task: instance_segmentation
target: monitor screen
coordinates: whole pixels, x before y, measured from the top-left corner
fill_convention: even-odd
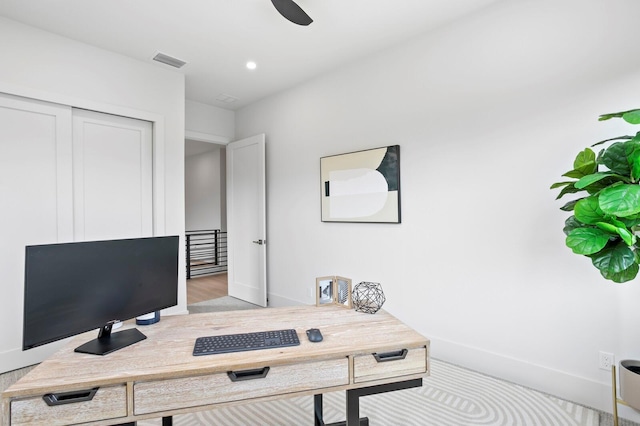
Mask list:
[[[136,337],[129,329],[111,335],[111,324],[177,305],[179,236],[157,237],[26,246],[23,343],[24,350],[99,328],[98,353],[104,354],[133,343],[132,338],[140,340],[146,338],[135,329]],[[130,334],[128,338],[124,338],[125,331]],[[77,350],[81,352],[97,353],[92,351]],[[123,341],[117,341],[116,335]]]

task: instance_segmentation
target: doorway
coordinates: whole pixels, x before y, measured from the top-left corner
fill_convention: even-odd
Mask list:
[[[187,240],[196,236],[210,239],[201,246],[192,246],[187,241],[187,252],[188,266],[192,265],[191,248],[200,250],[198,254],[204,255],[194,261],[204,261],[213,272],[224,272],[218,269],[219,254],[223,252],[227,274],[227,295],[263,307],[267,307],[266,270],[266,207],[265,134],[260,134],[218,146],[214,141],[191,141],[187,139],[185,143],[185,203]],[[219,250],[218,241],[224,241],[224,250]],[[187,291],[191,276],[187,270]],[[227,226],[232,237],[227,239]],[[199,148],[197,153],[192,153],[192,148]]]
[[[228,292],[226,265],[226,156],[225,145],[187,139],[185,143],[185,223],[187,235],[191,234],[193,241],[187,240],[187,246],[189,265],[193,273],[190,275],[187,269],[187,305],[227,296]],[[193,250],[193,256],[189,256],[190,250]],[[213,243],[214,239],[219,242]]]

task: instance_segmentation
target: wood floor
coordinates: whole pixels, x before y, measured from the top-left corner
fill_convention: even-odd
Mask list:
[[[191,304],[221,297],[228,295],[227,278],[227,273],[210,275],[192,278],[186,281],[187,289],[187,304]]]

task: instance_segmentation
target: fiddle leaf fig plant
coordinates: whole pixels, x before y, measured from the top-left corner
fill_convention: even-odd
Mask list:
[[[618,283],[630,281],[636,277],[640,268],[640,244],[637,235],[640,230],[640,131],[632,136],[627,135],[615,137],[598,142],[578,153],[573,164],[573,168],[561,176],[572,179],[552,184],[551,189],[561,188],[556,200],[568,194],[578,194],[578,198],[571,200],[559,208],[573,214],[566,220],[563,230],[566,236],[566,245],[576,254],[587,256],[605,279]],[[631,124],[640,124],[640,109],[600,115],[599,121],[620,118]],[[605,144],[611,144],[606,148],[601,148],[597,155],[591,148]]]

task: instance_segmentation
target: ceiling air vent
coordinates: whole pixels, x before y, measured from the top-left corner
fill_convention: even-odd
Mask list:
[[[152,58],[152,59],[158,62],[160,62],[176,68],[180,68],[186,64],[186,62],[159,52]]]
[[[229,104],[234,102],[238,100],[239,99],[235,97],[227,94],[221,93],[216,98],[218,101]]]

